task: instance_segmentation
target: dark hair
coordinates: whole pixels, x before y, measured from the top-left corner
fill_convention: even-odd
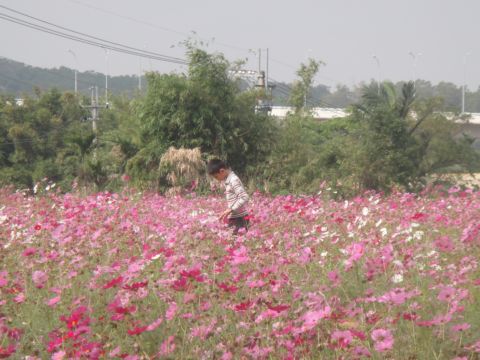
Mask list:
[[[210,159],[207,165],[207,171],[209,175],[212,175],[217,173],[222,169],[227,169],[227,166],[224,161],[216,158],[215,159]]]

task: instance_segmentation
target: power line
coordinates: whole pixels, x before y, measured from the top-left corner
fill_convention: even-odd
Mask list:
[[[88,8],[101,12],[112,15],[116,17],[134,22],[140,24],[148,26],[159,30],[173,33],[184,36],[190,36],[191,34],[183,32],[173,29],[161,26],[142,20],[133,17],[120,14],[97,6],[91,5],[81,1],[77,0],[67,0],[69,1]],[[250,53],[252,49],[243,48],[230,44],[222,42],[216,41],[214,38],[214,43],[224,47],[242,51],[245,52]],[[270,58],[271,61],[280,65],[296,70],[297,67],[274,58]],[[329,77],[318,75],[318,77],[328,81],[339,83],[341,82]],[[198,37],[204,41],[208,41],[208,39],[204,37]]]
[[[70,2],[78,4],[83,6],[89,8],[124,19],[131,21],[154,28],[160,30],[174,33],[179,35],[186,36],[190,36],[193,34],[183,32],[162,26],[142,20],[137,19],[130,16],[126,16],[112,11],[85,3],[81,1],[75,0],[69,0]],[[252,49],[247,49],[243,48],[233,45],[221,42],[215,41],[216,44],[226,47],[247,52]],[[203,37],[198,38],[202,40],[207,41],[210,39]]]
[[[93,39],[97,39],[104,42],[104,43],[83,38],[63,32],[39,25],[4,13],[0,13],[0,18],[10,22],[14,23],[36,30],[60,37],[79,42],[89,45],[122,53],[156,60],[184,65],[186,65],[187,61],[179,58],[175,58],[160,54],[135,48],[95,37],[85,34],[79,33],[83,35]],[[67,29],[53,24],[52,26],[56,26],[60,28]],[[67,30],[74,33],[78,33],[72,30]],[[0,7],[6,8],[4,6],[0,5]],[[43,22],[42,20],[38,20]]]
[[[29,18],[43,23],[48,25],[53,26],[66,31],[83,36],[96,40],[111,44],[116,46],[120,46],[131,50],[136,51],[142,52],[156,56],[161,56],[172,60],[179,61],[185,61],[185,60],[178,58],[165,55],[136,48],[125,45],[107,40],[94,36],[88,35],[88,34],[77,31],[61,26],[55,24],[27,14],[5,6],[0,4],[0,8],[3,8],[7,10],[15,13]]]
[[[283,83],[278,82],[277,80],[271,79],[279,90],[283,87],[283,94],[285,95],[289,95],[291,91],[291,87]],[[344,115],[343,111],[339,110],[334,106],[318,98],[314,98],[315,101],[316,99],[321,106],[322,104],[327,107],[333,109],[333,111],[344,116]],[[311,105],[315,106],[316,104],[307,99],[307,100],[310,104]],[[288,93],[284,92],[288,91]],[[289,90],[284,90],[287,89]]]

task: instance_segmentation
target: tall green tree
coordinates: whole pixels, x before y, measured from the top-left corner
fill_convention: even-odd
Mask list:
[[[307,64],[302,63],[296,73],[299,78],[293,85],[290,96],[290,103],[295,107],[296,111],[306,108],[310,100],[309,95],[316,75],[321,65],[325,65],[322,61],[318,61],[310,58]]]
[[[187,54],[189,61],[189,68],[187,76],[174,74],[162,75],[155,73],[147,73],[148,85],[147,94],[138,107],[138,114],[141,124],[142,149],[127,163],[127,169],[133,176],[146,181],[158,180],[159,173],[155,173],[162,154],[169,146],[191,148],[199,147],[202,152],[224,158],[238,171],[242,172],[246,171],[247,165],[253,161],[258,161],[266,153],[268,145],[272,140],[271,136],[274,126],[270,117],[255,113],[255,93],[241,92],[237,82],[229,77],[228,71],[231,64],[220,54],[210,54],[203,50],[189,46]]]

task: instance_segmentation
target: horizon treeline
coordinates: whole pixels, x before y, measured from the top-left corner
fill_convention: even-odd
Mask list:
[[[73,91],[74,83],[74,70],[66,67],[47,69],[30,66],[10,59],[0,58],[0,94],[12,94],[18,97],[34,94],[35,89],[47,90],[53,88],[63,91]],[[333,87],[322,84],[312,86],[306,100],[310,106],[344,108],[356,103],[361,99],[362,88],[369,83],[362,82],[352,87],[340,84]],[[462,87],[446,81],[442,81],[437,84],[433,84],[429,81],[418,79],[414,82],[418,99],[426,99],[434,97],[440,97],[444,99],[443,110],[448,111],[460,111],[462,100]],[[139,83],[145,84],[145,76],[141,77],[140,82],[137,75],[125,75],[121,76],[108,76],[108,88],[109,94],[133,97],[142,92],[139,88]],[[77,86],[80,94],[89,95],[91,86],[97,86],[101,94],[105,93],[105,74],[93,71],[86,71],[77,73]],[[293,84],[284,82],[270,82],[274,85],[272,91],[274,105],[287,105]],[[480,112],[480,87],[475,91],[466,88],[465,95],[465,112]],[[404,81],[395,82],[396,91],[401,91]],[[248,87],[247,82],[242,81],[242,89]]]
[[[119,190],[125,185],[156,191],[166,191],[174,186],[203,191],[209,188],[201,163],[214,156],[224,159],[243,177],[250,188],[275,193],[317,193],[323,184],[328,184],[338,196],[351,196],[367,190],[384,191],[400,188],[410,191],[421,191],[439,173],[480,171],[480,154],[472,145],[475,139],[462,132],[460,124],[466,120],[459,114],[446,118],[444,110],[455,112],[457,99],[453,95],[457,88],[447,84],[429,88],[427,83],[411,82],[398,84],[370,82],[351,92],[342,87],[328,96],[344,92],[348,116],[321,122],[311,116],[309,109],[314,106],[319,87],[310,86],[319,64],[313,61],[300,67],[297,80],[287,90],[278,90],[284,95],[283,102],[294,106],[296,111],[282,120],[254,110],[258,101],[266,95],[257,89],[246,89],[242,82],[229,76],[231,65],[222,54],[211,54],[190,45],[187,52],[189,64],[186,74],[171,74],[147,73],[145,92],[110,96],[111,107],[100,110],[95,129],[92,125],[90,109],[81,104],[89,104],[89,96],[53,88],[44,90],[37,87],[30,95],[26,94],[22,105],[16,105],[14,93],[0,95],[0,186],[13,185],[17,188],[34,189],[37,183],[54,183],[64,191],[80,187],[89,190]],[[187,157],[183,165],[161,160],[171,149],[196,149],[201,156],[194,165]],[[178,170],[190,166],[197,170],[194,183]],[[452,97],[439,96],[441,90]]]

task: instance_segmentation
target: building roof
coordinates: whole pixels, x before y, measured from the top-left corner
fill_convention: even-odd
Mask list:
[[[339,108],[323,108],[317,107],[311,109],[312,116],[317,119],[326,119],[341,118],[347,115],[345,109]],[[289,113],[293,114],[295,110],[295,107],[285,106],[273,106],[269,114],[273,116],[282,118],[286,117]]]
[[[310,109],[314,118],[322,120],[337,118],[341,118],[347,116],[346,110],[342,108],[326,108],[317,107]],[[269,115],[277,117],[282,118],[286,117],[289,113],[293,114],[296,108],[289,106],[272,106]],[[465,113],[465,115],[468,115],[465,123],[480,125],[480,113]],[[449,118],[454,118],[454,113],[444,113]],[[462,120],[457,120],[457,122],[462,122]]]

